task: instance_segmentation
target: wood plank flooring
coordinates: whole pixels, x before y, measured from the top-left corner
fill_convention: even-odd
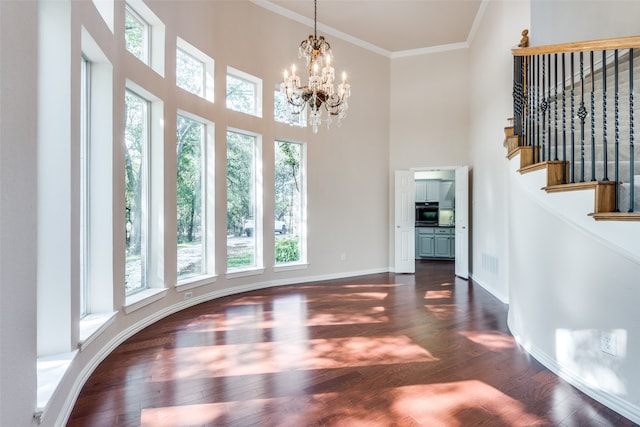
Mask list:
[[[127,340],[101,363],[84,386],[73,409],[67,426],[278,426],[562,426],[636,426],[632,422],[601,405],[549,372],[516,345],[506,326],[507,307],[477,285],[454,277],[452,261],[419,261],[415,275],[377,274],[353,278],[279,287],[231,296],[204,303],[163,319]]]

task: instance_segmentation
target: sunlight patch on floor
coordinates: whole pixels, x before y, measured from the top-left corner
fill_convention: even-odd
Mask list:
[[[141,413],[141,425],[151,427],[199,425],[261,425],[294,426],[308,425],[361,426],[374,427],[378,426],[401,425],[403,421],[413,425],[463,427],[471,422],[484,425],[532,426],[548,424],[546,420],[527,412],[522,404],[494,388],[480,381],[471,380],[449,383],[405,386],[383,389],[375,396],[356,387],[347,391],[290,396],[267,399],[256,399],[156,408],[144,408]]]
[[[425,295],[425,299],[446,299],[451,298],[452,294],[452,290],[439,290],[435,291],[427,291]]]
[[[149,372],[156,372],[149,381],[170,381],[189,378],[205,378],[242,375],[253,375],[280,372],[284,370],[302,370],[331,369],[360,366],[381,365],[438,361],[436,357],[406,336],[382,336],[378,337],[354,337],[274,342],[248,342],[230,345],[223,345],[176,348],[163,351],[149,368]],[[172,364],[171,369],[163,369],[164,364]]]
[[[393,391],[393,412],[400,414],[409,414],[423,425],[441,425],[451,427],[468,425],[465,423],[471,421],[478,424],[489,425],[526,426],[545,425],[545,420],[527,412],[523,405],[518,401],[483,382],[475,380],[459,381],[459,382],[401,387]]]
[[[425,305],[425,308],[435,316],[439,320],[445,320],[450,318],[456,315],[457,305],[455,304],[433,304]]]
[[[495,331],[462,331],[458,333],[475,343],[483,346],[489,350],[495,352],[497,352],[509,349],[515,348],[516,344],[515,339],[511,336]]]

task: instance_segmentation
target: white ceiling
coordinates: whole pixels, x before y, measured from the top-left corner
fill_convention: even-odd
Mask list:
[[[483,9],[482,4],[489,0],[318,0],[317,7],[318,35],[339,37],[378,53],[392,57],[413,55],[436,51],[465,47],[473,36],[475,20],[481,15]],[[282,15],[313,27],[314,7],[314,0],[252,0],[255,4]]]

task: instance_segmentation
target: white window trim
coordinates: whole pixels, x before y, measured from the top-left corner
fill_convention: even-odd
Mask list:
[[[111,215],[113,200],[113,163],[112,159],[113,145],[113,67],[102,50],[88,32],[86,28],[82,27],[81,37],[82,53],[91,63],[90,111],[89,160],[89,188],[90,196],[88,200],[89,227],[87,247],[89,257],[87,269],[88,291],[87,314],[108,313],[114,310],[113,301],[114,284],[113,273],[113,219]]]
[[[281,142],[296,144],[300,145],[300,153],[301,157],[300,162],[300,192],[301,214],[300,251],[300,257],[299,261],[287,263],[275,263],[275,244],[274,247],[274,271],[286,271],[307,268],[309,264],[307,256],[307,198],[307,144],[301,141],[297,141],[280,138],[276,138],[274,143]]]
[[[123,308],[125,314],[129,314],[144,307],[162,299],[168,294],[168,288],[148,288],[130,295],[126,298],[126,302]]]
[[[263,217],[264,213],[263,208],[263,188],[262,147],[262,136],[256,133],[236,128],[227,128],[227,133],[229,132],[247,135],[255,138],[254,151],[254,198],[253,215],[254,213],[254,241],[255,247],[254,249],[255,265],[250,267],[229,268],[225,263],[226,277],[240,277],[234,275],[238,273],[249,272],[249,275],[261,273],[250,273],[253,271],[260,270],[264,271],[263,234]],[[225,140],[226,149],[228,149],[227,142]],[[227,205],[224,209],[228,209]]]
[[[275,104],[275,102],[278,96],[283,97],[283,101],[286,105],[287,101],[284,94],[282,94],[280,88],[280,84],[276,84],[274,91],[274,119],[275,123],[280,123],[295,127],[306,128],[307,126],[307,114],[306,107],[297,115],[298,120],[297,121],[290,120],[285,122],[277,120],[275,114],[277,111]],[[296,116],[288,112],[290,119]]]
[[[204,239],[204,272],[200,275],[188,277],[177,281],[176,289],[177,287],[204,280],[208,283],[213,282],[209,279],[215,276],[215,169],[214,165],[215,149],[215,123],[183,110],[178,110],[177,114],[201,123],[205,126],[205,140],[202,149],[202,154],[204,169],[202,178],[203,182],[202,197],[202,203],[204,211],[203,215]]]
[[[256,89],[255,98],[255,112],[246,112],[229,109],[230,111],[234,111],[262,118],[263,86],[262,79],[232,67],[228,65],[227,70],[227,76],[230,75],[236,78],[255,84]],[[226,93],[226,86],[225,88],[225,95]]]
[[[148,226],[147,283],[147,289],[142,289],[126,296],[125,306],[130,306],[139,299],[138,294],[143,293],[147,296],[149,290],[165,290],[165,273],[164,269],[165,253],[164,224],[162,220],[165,200],[164,193],[164,152],[162,148],[164,143],[164,103],[156,96],[141,86],[132,81],[127,79],[125,85],[126,90],[130,91],[149,102],[150,113],[149,111],[148,162],[148,200],[147,204],[148,216]]]
[[[210,102],[214,103],[214,79],[215,61],[209,56],[179,37],[177,37],[176,43],[177,49],[179,49],[203,63],[205,75],[204,76],[204,85],[202,98]]]
[[[147,65],[159,75],[164,77],[165,53],[165,38],[166,28],[164,24],[142,0],[127,0],[126,5],[146,22],[149,26],[149,50],[148,48],[149,62]]]

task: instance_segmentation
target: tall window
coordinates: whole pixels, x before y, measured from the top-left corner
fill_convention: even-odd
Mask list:
[[[227,266],[228,270],[257,267],[256,246],[256,237],[259,233],[261,225],[261,212],[257,212],[256,199],[257,201],[256,169],[257,137],[249,134],[231,131],[227,131],[227,138]]]
[[[81,114],[80,121],[80,316],[81,318],[88,314],[89,310],[88,303],[88,295],[89,287],[88,283],[89,241],[89,198],[90,192],[89,177],[90,157],[89,159],[90,119],[90,62],[82,55],[81,64],[81,77],[80,88],[81,92],[80,113]]]
[[[177,268],[178,280],[202,274],[206,272],[205,260],[206,256],[206,237],[204,231],[206,222],[204,196],[205,158],[204,154],[206,138],[206,124],[178,114],[177,121],[177,192],[176,196],[177,206]]]
[[[226,95],[226,105],[228,109],[260,117],[262,116],[262,110],[261,106],[262,102],[261,96],[262,88],[262,80],[241,71],[228,67]]]
[[[141,16],[128,5],[127,4],[125,14],[125,39],[126,49],[143,62],[148,65],[150,65],[150,37],[151,27]]]
[[[128,90],[125,97],[126,124],[125,129],[125,194],[126,222],[125,226],[126,234],[126,260],[125,287],[128,295],[147,288],[147,269],[148,259],[147,250],[149,223],[148,209],[149,203],[149,185],[148,181],[149,173],[149,102]]]
[[[294,263],[303,261],[304,209],[303,197],[304,193],[303,166],[303,146],[298,143],[275,141],[275,180],[274,184],[275,196],[275,230],[277,234],[275,238],[275,260],[276,264]]]

